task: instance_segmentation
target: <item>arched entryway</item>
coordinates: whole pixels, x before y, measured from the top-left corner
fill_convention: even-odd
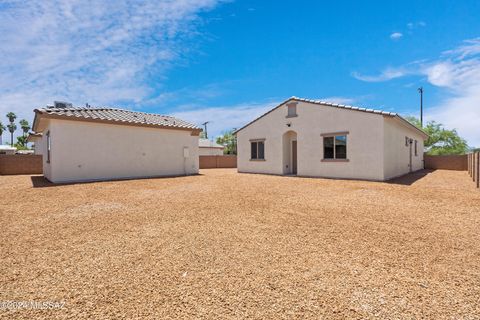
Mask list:
[[[283,136],[283,174],[291,174],[295,175],[298,171],[298,163],[297,140],[297,133],[291,130],[286,132]]]

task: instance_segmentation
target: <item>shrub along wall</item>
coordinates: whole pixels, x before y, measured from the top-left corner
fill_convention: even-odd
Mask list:
[[[468,168],[468,162],[467,155],[455,155],[433,156],[425,154],[424,156],[425,166],[426,169],[436,169],[453,170],[457,170],[466,171]]]
[[[221,156],[199,156],[199,163],[200,169],[215,168],[236,168],[237,166],[237,156],[233,155],[223,155]]]
[[[43,170],[42,155],[24,155],[16,154],[14,155],[0,155],[0,175],[5,175],[28,174],[42,174]]]

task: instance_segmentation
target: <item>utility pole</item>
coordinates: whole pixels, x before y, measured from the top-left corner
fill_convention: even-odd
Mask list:
[[[419,87],[421,88],[418,88],[418,92],[420,93],[420,120],[421,126],[423,129],[423,91],[424,93],[423,87]]]
[[[210,122],[208,121],[204,122],[202,125],[204,126],[205,134],[205,139],[208,139],[207,126],[207,124]]]

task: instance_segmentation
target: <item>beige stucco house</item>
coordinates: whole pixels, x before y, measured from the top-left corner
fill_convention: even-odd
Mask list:
[[[112,108],[76,108],[63,105],[63,107],[48,107],[34,110],[35,114],[33,129],[36,133],[41,133],[41,140],[34,142],[41,148],[38,152],[43,155],[43,174],[49,180],[56,183],[149,177],[187,175],[197,174],[199,169],[198,144],[200,129],[194,125],[173,117]]]
[[[216,155],[220,156],[223,155],[224,150],[224,146],[221,145],[207,139],[202,138],[200,139],[199,140],[199,156],[209,156]]]
[[[236,131],[238,154],[238,172],[259,173],[352,179],[387,180],[423,168],[423,157],[424,141],[428,136],[421,130],[412,125],[396,113],[367,109],[293,97]]]
[[[33,146],[34,154],[38,155],[42,155],[42,134],[40,133],[29,133],[28,137],[27,138],[27,142],[32,143],[33,143]]]

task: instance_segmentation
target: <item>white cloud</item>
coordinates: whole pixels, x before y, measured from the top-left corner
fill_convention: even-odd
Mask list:
[[[356,100],[351,98],[345,97],[329,97],[325,98],[317,99],[319,100],[336,104],[347,105],[353,104],[355,101]]]
[[[444,53],[441,60],[432,63],[423,69],[423,73],[427,76],[428,81],[435,86],[444,87],[452,93],[449,97],[432,108],[430,114],[427,118],[440,122],[451,128],[456,128],[460,134],[465,137],[471,146],[480,146],[480,38],[465,41],[464,44],[455,49]]]
[[[395,69],[388,68],[377,76],[361,76],[353,74],[355,78],[364,81],[386,81],[408,75],[425,76],[427,81],[432,85],[445,89],[448,97],[426,111],[426,119],[434,120],[443,124],[448,128],[456,128],[461,136],[465,137],[470,145],[480,147],[480,38],[467,40],[458,47],[445,52],[436,60],[414,62]],[[397,73],[391,70],[404,70]]]
[[[398,40],[403,37],[403,34],[399,32],[395,32],[391,34],[390,37],[393,40]]]
[[[80,105],[86,102],[96,105],[128,103],[134,105],[149,99],[153,92],[147,80],[153,75],[160,77],[173,62],[183,58],[188,48],[183,41],[194,33],[200,12],[214,8],[221,0],[186,0],[178,1],[164,0],[160,1],[150,0],[138,2],[126,0],[106,1],[84,0],[9,0],[2,2],[0,9],[0,99],[0,120],[5,122],[4,114],[10,110],[31,120],[33,108],[49,104],[58,99],[70,101]]]
[[[411,22],[407,23],[407,28],[411,30],[414,29],[422,27],[425,27],[426,25],[427,24],[423,21],[419,21],[417,22]]]
[[[386,81],[405,76],[411,73],[407,68],[403,67],[395,68],[390,67],[388,68],[387,68],[378,75],[363,75],[357,72],[352,72],[352,76],[357,79],[362,81],[369,82],[381,82]]]
[[[208,129],[209,138],[220,136],[223,131],[235,128],[238,129],[265,113],[279,104],[281,102],[275,101],[269,101],[271,102],[259,103],[247,103],[230,106],[208,107],[195,106],[183,111],[173,113],[173,115],[180,118],[199,125],[209,120]]]

